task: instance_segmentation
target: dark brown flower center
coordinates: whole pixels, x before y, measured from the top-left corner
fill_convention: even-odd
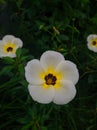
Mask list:
[[[8,47],[7,50],[7,52],[12,52],[13,50],[13,48],[12,47]]]
[[[97,44],[95,40],[94,42],[93,40],[92,45],[96,45]]]
[[[56,80],[57,80],[56,76],[53,75],[53,74],[49,74],[45,76],[45,80],[47,85],[55,85],[56,84]]]

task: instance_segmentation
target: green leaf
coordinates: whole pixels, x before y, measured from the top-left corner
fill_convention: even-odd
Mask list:
[[[22,64],[19,64],[18,66],[18,70],[20,74],[24,76],[24,68]]]
[[[59,34],[60,39],[63,41],[68,41],[69,39],[70,38],[66,35],[61,34],[60,36]]]
[[[13,67],[11,66],[7,66],[3,68],[0,72],[0,76],[8,74],[6,75],[10,75],[11,70],[12,72]]]
[[[2,59],[5,63],[9,64],[13,64],[15,62],[14,58],[8,57],[3,57]]]
[[[48,130],[47,127],[43,126],[42,125],[41,130]]]
[[[22,130],[29,130],[29,129],[31,125],[32,124],[28,124],[24,125],[21,129]],[[34,129],[33,128],[33,130],[34,130]]]
[[[80,1],[84,4],[87,4],[91,1],[87,0],[82,0]]]
[[[16,3],[18,7],[19,8],[20,8],[24,0],[17,0]]]
[[[22,53],[21,47],[20,49],[19,47],[16,51],[16,55],[19,59]]]

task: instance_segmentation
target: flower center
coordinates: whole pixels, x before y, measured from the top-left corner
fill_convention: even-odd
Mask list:
[[[57,80],[56,76],[54,76],[54,75],[50,73],[51,74],[49,74],[45,76],[45,80],[47,85],[55,85],[56,84],[56,80]]]
[[[7,50],[7,52],[12,52],[13,50],[13,48],[12,47],[8,47]]]
[[[97,47],[97,40],[93,40],[91,44],[93,45],[91,46]]]

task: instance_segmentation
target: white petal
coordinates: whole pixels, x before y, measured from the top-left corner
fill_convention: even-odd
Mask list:
[[[33,60],[32,60],[28,62],[26,67],[25,68],[25,76],[27,81],[32,84],[40,84],[44,82],[44,81],[40,76],[40,74],[44,72],[42,68],[39,60],[35,59]]]
[[[92,51],[97,52],[97,46],[95,46],[91,45],[91,42],[88,42],[87,46],[89,50],[90,49]]]
[[[60,65],[59,63],[56,69],[57,72],[62,74],[62,80],[69,80],[73,82],[75,84],[78,82],[79,76],[78,70],[76,66],[73,62],[67,60],[60,62]]]
[[[23,44],[22,40],[18,38],[14,38],[12,41],[16,46],[18,48],[23,46]]]
[[[12,35],[7,35],[3,37],[3,41],[6,42],[10,42],[8,43],[12,42],[12,41],[15,37]]]
[[[5,57],[3,56],[7,57],[6,56],[2,51],[1,49],[0,51],[0,58]]]
[[[0,46],[2,44],[2,40],[0,40]]]
[[[9,57],[13,58],[17,56],[16,55],[15,53],[8,52],[10,53],[4,53],[4,51],[0,50],[0,58],[5,57]]]
[[[65,81],[61,81],[61,87],[59,89],[55,89],[55,93],[54,97],[53,102],[60,105],[62,104],[66,104],[70,102],[75,96],[76,94],[76,90],[74,84],[72,82],[64,80]]]
[[[6,53],[8,54],[2,53],[1,56],[4,57],[9,57],[13,58],[17,56],[16,55],[15,53]]]
[[[11,35],[7,35],[3,37],[3,43],[7,44],[5,43],[7,42],[8,43],[12,43],[16,44],[17,49],[18,47],[22,47],[23,45],[23,43],[21,39],[19,38],[17,38]]]
[[[63,59],[64,61],[64,59],[63,55],[58,52],[54,51],[47,51],[43,53],[40,59],[40,61],[45,70],[47,70],[47,68],[55,68]]]
[[[2,55],[3,51],[2,47],[3,48],[2,40],[0,40],[0,57]]]
[[[29,84],[28,89],[30,94],[33,99],[34,100],[40,103],[46,104],[51,102],[54,96],[54,89],[51,87],[46,89],[41,86],[42,85],[37,86],[33,86]]]
[[[3,42],[3,40],[0,40],[0,50],[2,50],[4,45]]]
[[[97,39],[97,35],[95,34],[90,34],[87,38],[88,43],[89,42],[94,39]]]

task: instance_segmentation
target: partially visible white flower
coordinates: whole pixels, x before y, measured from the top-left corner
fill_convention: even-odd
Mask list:
[[[75,96],[76,95],[76,91],[75,84],[78,82],[79,76],[78,70],[75,64],[72,62],[64,59],[63,55],[58,52],[54,51],[47,51],[43,53],[40,59],[41,60],[34,59],[28,62],[25,68],[25,75],[26,79],[28,82],[29,83],[28,88],[30,94],[33,99],[34,100],[40,103],[44,103],[44,104],[48,103],[53,102],[57,104],[66,104],[70,102]]]
[[[90,34],[87,38],[87,43],[88,49],[93,50],[91,51],[97,52],[97,35],[95,34]]]
[[[23,43],[21,39],[19,38],[14,37],[16,36],[10,35],[6,35],[6,37],[5,35],[1,41],[0,39],[0,57],[6,57],[7,56],[12,58],[16,57],[16,51],[17,49],[22,47],[23,45]]]

